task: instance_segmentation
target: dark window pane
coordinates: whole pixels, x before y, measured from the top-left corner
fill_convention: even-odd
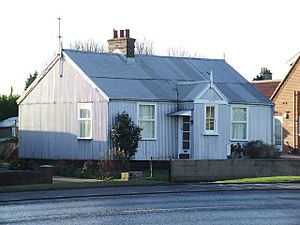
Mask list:
[[[183,149],[189,149],[189,142],[183,142]]]
[[[213,107],[211,107],[211,111],[210,118],[214,118],[215,116],[214,117],[215,113],[215,108]]]
[[[183,117],[183,122],[189,122],[190,121],[190,117],[186,116]]]
[[[210,130],[214,130],[214,120],[210,120]]]
[[[210,107],[208,105],[206,108],[206,117],[210,118],[208,117],[210,117]]]
[[[184,123],[183,126],[183,131],[189,131],[190,129],[190,124],[188,123]]]
[[[190,134],[189,136],[190,133],[188,132],[184,132],[183,135],[183,140],[189,140],[189,139]]]

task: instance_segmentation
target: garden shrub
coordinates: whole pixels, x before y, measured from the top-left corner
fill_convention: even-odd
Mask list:
[[[133,120],[129,117],[129,114],[124,111],[123,113],[116,116],[115,123],[112,127],[111,133],[112,137],[112,141],[114,148],[115,149],[120,152],[123,153],[123,158],[128,160],[133,156],[134,156],[137,150],[138,146],[138,142],[141,140],[142,136],[141,137],[142,128],[135,124]]]
[[[9,169],[12,170],[33,170],[38,168],[38,164],[36,164],[34,160],[21,159],[17,159],[15,160],[11,160],[10,162]]]
[[[121,176],[121,171],[122,171],[124,167],[123,162],[122,160],[101,160],[96,164],[98,164],[99,174],[99,179],[104,180],[109,180],[115,178],[120,178]]]
[[[267,144],[260,140],[255,140],[249,142],[243,146],[243,151],[246,156],[250,158],[275,158],[279,156],[278,150],[276,149],[274,145]]]
[[[98,178],[97,170],[96,165],[96,163],[90,160],[86,161],[85,161],[82,166],[80,170],[80,177],[83,178]]]

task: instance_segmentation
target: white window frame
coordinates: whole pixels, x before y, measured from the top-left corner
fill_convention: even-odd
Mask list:
[[[245,105],[232,105],[230,111],[230,140],[233,141],[248,141],[249,139],[249,107]],[[232,124],[234,123],[245,123],[246,125],[246,138],[244,139],[238,139],[232,138]],[[246,109],[246,121],[233,121],[233,108],[239,108]]]
[[[142,140],[157,140],[157,104],[155,103],[142,102],[138,102],[137,105],[137,122],[138,126],[140,123],[138,122],[143,121],[155,122],[154,123],[154,137],[152,138],[144,138],[142,135]],[[141,119],[139,118],[139,114],[140,106],[154,106],[154,119]],[[143,130],[142,133],[143,135]]]
[[[93,135],[93,118],[92,113],[93,115],[92,107],[92,103],[78,103],[78,124],[77,139],[82,140],[91,140]],[[80,122],[82,121],[91,121],[90,134],[90,136],[85,137],[81,137],[80,134]],[[86,109],[90,110],[90,118],[80,118],[80,110],[82,109]]]
[[[274,116],[273,119],[273,136],[274,136],[273,140],[273,144],[278,147],[279,152],[282,152],[283,150],[283,142],[284,144],[283,137],[283,129],[282,125],[283,121],[283,116]],[[280,128],[281,126],[280,135],[281,140],[280,141],[280,145],[276,145],[276,130],[275,121],[276,119],[280,121]],[[298,122],[299,124],[299,119]]]
[[[218,106],[217,104],[207,103],[208,104],[204,104],[204,133],[202,134],[207,135],[218,135]],[[214,107],[214,130],[207,130],[206,127],[206,119],[207,121],[206,108],[208,107]]]

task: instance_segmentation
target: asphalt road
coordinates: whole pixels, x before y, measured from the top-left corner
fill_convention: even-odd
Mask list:
[[[111,196],[59,199],[51,199],[20,201],[4,202],[0,203],[0,224],[103,224],[107,225],[112,224],[120,225],[127,224],[170,224],[174,225],[179,224],[209,224],[248,225],[252,224],[265,225],[300,225],[300,190],[258,190],[254,191],[248,190],[246,191],[191,192],[181,193],[165,193]]]

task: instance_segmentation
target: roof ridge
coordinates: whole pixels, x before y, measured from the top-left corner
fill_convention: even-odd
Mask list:
[[[213,58],[196,57],[182,56],[175,56],[159,55],[141,54],[135,54],[136,57],[151,57],[164,58],[181,59],[201,60],[214,61],[221,61],[225,62],[226,61],[225,59]],[[100,52],[86,51],[70,49],[64,49],[61,51],[71,51],[81,53],[94,54],[98,54],[115,55],[121,55],[121,54],[106,52]]]
[[[254,80],[249,82],[252,83],[269,83],[276,82],[280,82],[283,80],[281,79],[277,79],[275,80]]]

